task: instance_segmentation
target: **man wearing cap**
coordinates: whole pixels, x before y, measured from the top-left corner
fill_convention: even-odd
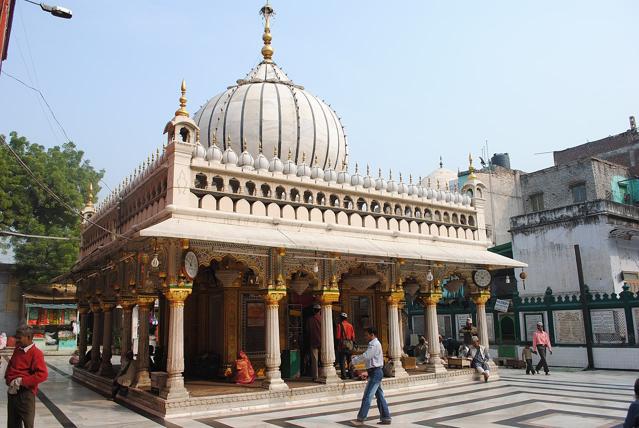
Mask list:
[[[17,428],[21,427],[30,428],[34,427],[35,409],[35,399],[39,384],[47,379],[48,373],[43,354],[33,343],[33,330],[27,325],[19,326],[15,334],[16,346],[5,373],[5,380],[8,387],[8,410],[7,427],[12,428]]]
[[[540,360],[536,366],[536,370],[539,374],[541,368],[543,367],[546,375],[549,375],[549,370],[546,358],[546,349],[552,354],[552,348],[549,337],[548,333],[544,330],[542,322],[537,322],[537,331],[534,332],[533,337],[533,352],[538,353],[540,358]]]
[[[351,365],[348,366],[348,376],[345,372],[345,367],[347,363],[350,363],[355,338],[355,334],[353,326],[348,320],[348,316],[345,312],[340,314],[340,319],[337,325],[336,333],[338,356],[342,379],[351,378],[353,370]]]
[[[467,317],[466,323],[460,330],[460,334],[464,335],[463,336],[463,344],[469,347],[473,344],[472,337],[477,335],[477,327],[473,326],[473,322],[471,317]]]
[[[307,329],[309,336],[309,344],[311,356],[311,370],[313,381],[319,381],[319,353],[321,346],[321,317],[320,313],[321,307],[319,304],[313,304],[313,314],[307,321]]]
[[[484,377],[484,382],[488,382],[488,379],[490,375],[490,368],[487,362],[490,360],[490,356],[488,352],[484,346],[480,345],[480,340],[478,336],[472,336],[472,345],[468,351],[467,355],[467,359],[471,361],[471,367],[476,369],[477,372]]]

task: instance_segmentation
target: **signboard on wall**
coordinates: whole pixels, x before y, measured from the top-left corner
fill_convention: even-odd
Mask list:
[[[591,310],[591,316],[592,330],[594,334],[615,334],[615,329],[614,310]]]
[[[585,344],[585,333],[583,319],[583,314],[581,310],[562,310],[560,311],[553,311],[553,322],[555,334],[555,342],[563,344]]]
[[[497,299],[494,306],[494,310],[500,312],[508,312],[509,307],[510,305],[510,301],[508,300]]]
[[[543,315],[542,313],[524,313],[525,339],[526,342],[532,342],[533,338],[533,334],[536,330],[537,322],[544,322]]]

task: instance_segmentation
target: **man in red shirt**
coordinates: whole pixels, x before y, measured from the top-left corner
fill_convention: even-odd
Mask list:
[[[25,428],[30,428],[34,427],[35,409],[35,399],[39,384],[47,379],[48,373],[43,354],[33,343],[33,330],[27,325],[18,327],[15,335],[16,339],[16,346],[5,373],[5,379],[8,386],[8,428],[20,428],[23,423]]]
[[[546,358],[546,349],[552,354],[552,348],[549,337],[548,333],[544,330],[542,322],[537,322],[537,331],[534,332],[533,337],[533,352],[538,353],[540,358],[540,360],[536,366],[536,370],[539,374],[542,367],[543,367],[546,375],[550,374]]]
[[[346,362],[349,362],[348,373],[348,378],[351,378],[353,371],[350,362],[354,343],[355,335],[354,329],[352,325],[348,320],[348,316],[345,312],[340,314],[340,319],[337,325],[336,334],[338,354],[338,359],[340,367],[342,379],[346,379],[345,368]]]

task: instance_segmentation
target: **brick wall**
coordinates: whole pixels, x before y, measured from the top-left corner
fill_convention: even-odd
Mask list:
[[[612,199],[613,184],[619,180],[614,180],[615,177],[630,177],[628,168],[605,161],[591,158],[577,160],[566,164],[558,165],[521,176],[522,195],[525,214],[533,211],[531,204],[531,196],[536,194],[543,193],[544,210],[557,208],[575,203],[573,196],[572,187],[584,183],[586,188],[586,201],[598,199]]]

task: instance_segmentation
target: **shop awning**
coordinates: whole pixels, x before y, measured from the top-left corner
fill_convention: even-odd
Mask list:
[[[306,228],[265,223],[238,222],[231,220],[224,222],[176,218],[171,218],[140,231],[140,236],[153,237],[184,238],[198,240],[305,250],[342,253],[341,254],[395,258],[490,266],[496,268],[514,267],[524,268],[526,264],[488,251],[473,245],[455,244],[423,238],[408,239],[404,237],[382,236],[318,228]]]

